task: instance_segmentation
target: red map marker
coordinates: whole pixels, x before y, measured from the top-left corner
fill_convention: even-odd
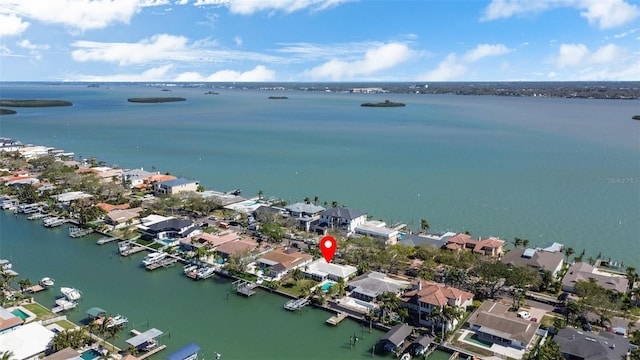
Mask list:
[[[323,255],[328,264],[329,263],[330,263],[336,251],[337,245],[336,240],[331,236],[324,236],[320,242],[320,248]]]

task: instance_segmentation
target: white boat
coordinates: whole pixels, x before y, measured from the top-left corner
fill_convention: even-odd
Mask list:
[[[74,288],[65,287],[61,287],[61,292],[68,300],[73,302],[81,299],[81,295],[80,291]]]
[[[77,306],[77,305],[75,302],[62,298],[58,299],[56,299],[55,302],[61,309],[62,310],[66,310],[71,309]]]
[[[41,279],[39,283],[43,286],[46,287],[50,287],[54,286],[54,281],[53,279],[48,277],[45,277]]]
[[[9,260],[5,259],[0,259],[0,269],[3,270],[8,270],[12,269],[12,265]]]
[[[43,225],[46,227],[54,227],[59,226],[65,223],[66,221],[65,219],[56,217],[48,217],[43,219]]]
[[[198,269],[198,266],[194,264],[188,264],[183,267],[183,272],[185,275],[190,273]]]
[[[116,315],[116,316],[109,318],[107,322],[107,327],[110,328],[116,326],[123,325],[127,323],[128,323],[128,318],[125,317],[121,315]]]
[[[148,266],[158,262],[164,259],[167,255],[166,253],[160,252],[155,252],[148,254],[142,261],[143,265]]]
[[[213,267],[208,267],[206,266],[201,268],[197,271],[197,275],[196,275],[198,279],[204,279],[209,277],[213,274],[215,270]]]

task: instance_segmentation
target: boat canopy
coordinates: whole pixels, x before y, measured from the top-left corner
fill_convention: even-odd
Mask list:
[[[128,344],[134,347],[137,347],[148,342],[149,341],[163,334],[163,332],[155,328],[153,328],[146,331],[127,340],[126,341]]]
[[[190,358],[198,352],[201,348],[197,345],[193,343],[191,343],[187,345],[168,355],[167,358],[169,360],[182,360]]]
[[[88,316],[92,318],[96,318],[101,316],[105,316],[107,312],[103,309],[98,307],[93,307],[86,311]]]

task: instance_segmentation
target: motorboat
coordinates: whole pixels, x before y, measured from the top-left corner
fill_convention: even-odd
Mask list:
[[[81,299],[81,295],[80,291],[74,288],[65,287],[61,287],[61,292],[68,300],[73,302]]]
[[[196,275],[198,279],[205,279],[211,276],[215,271],[215,268],[206,266],[199,269],[198,268],[197,275]]]
[[[125,317],[121,315],[117,315],[113,317],[112,317],[107,320],[107,327],[110,328],[116,326],[124,325],[124,324],[128,323],[128,318]]]
[[[55,300],[56,306],[57,304],[61,311],[62,310],[67,310],[75,308],[77,305],[77,303],[68,300],[64,298],[60,298]]]
[[[158,262],[164,259],[167,255],[166,253],[160,252],[155,252],[148,254],[142,261],[143,265],[148,266]]]
[[[40,281],[39,284],[44,287],[50,287],[54,286],[54,280],[51,278],[47,277],[43,277]]]
[[[198,266],[194,264],[188,264],[183,267],[183,272],[185,275],[190,273],[198,269]]]

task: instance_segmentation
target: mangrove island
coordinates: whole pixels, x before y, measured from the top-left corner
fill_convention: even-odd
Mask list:
[[[0,100],[0,106],[13,107],[45,107],[68,106],[74,105],[71,102],[62,100],[35,100],[29,99],[31,100]]]
[[[139,103],[162,103],[167,102],[186,101],[186,99],[181,97],[147,97],[145,98],[130,98],[129,97],[128,102]]]
[[[404,107],[405,105],[404,103],[392,102],[389,100],[385,100],[384,102],[372,103],[365,103],[361,104],[361,106],[366,107]]]

